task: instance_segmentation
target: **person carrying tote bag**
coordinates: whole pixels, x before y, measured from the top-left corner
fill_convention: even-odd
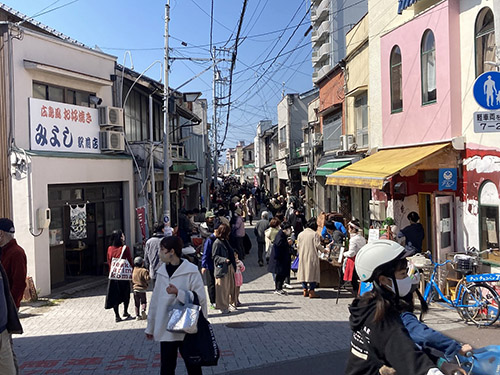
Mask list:
[[[115,321],[119,323],[122,319],[119,314],[118,308],[121,303],[124,305],[123,316],[126,319],[132,318],[128,312],[128,308],[130,300],[131,289],[130,280],[126,279],[111,279],[112,276],[111,267],[113,263],[113,259],[122,259],[129,262],[129,266],[133,263],[131,253],[129,248],[125,244],[125,236],[121,230],[114,230],[111,236],[111,244],[108,248],[107,255],[107,261],[110,266],[110,278],[108,282],[105,305],[105,309],[113,309],[115,313]],[[117,263],[115,260],[115,266]],[[114,274],[116,277],[116,272]]]
[[[215,284],[216,288],[216,308],[220,310],[224,315],[230,312],[229,307],[230,303],[235,310],[237,302],[235,299],[236,292],[234,276],[236,268],[236,262],[234,254],[234,250],[230,246],[228,241],[231,230],[227,224],[221,224],[215,232],[216,239],[212,248],[212,256],[214,263],[214,273],[216,280]]]
[[[160,375],[174,375],[179,351],[183,349],[183,343],[186,333],[182,332],[173,332],[167,329],[170,319],[169,312],[175,304],[189,305],[196,293],[201,311],[198,316],[198,323],[202,317],[207,317],[207,303],[204,284],[197,266],[181,258],[183,243],[179,236],[169,236],[161,240],[159,257],[163,263],[157,271],[157,277],[149,307],[147,322],[145,333],[147,339],[160,342]],[[201,365],[185,361],[188,375],[202,375]]]

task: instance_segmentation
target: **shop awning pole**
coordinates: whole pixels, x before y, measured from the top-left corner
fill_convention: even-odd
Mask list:
[[[164,56],[164,79],[163,104],[164,117],[163,136],[163,224],[170,226],[170,188],[169,163],[170,159],[169,146],[169,134],[168,130],[169,120],[168,106],[169,96],[169,80],[168,71],[169,67],[168,54],[168,40],[169,36],[168,32],[170,0],[167,0],[165,8],[165,15]]]

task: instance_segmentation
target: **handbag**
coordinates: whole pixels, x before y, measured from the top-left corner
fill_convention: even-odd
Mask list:
[[[291,269],[293,272],[297,272],[298,271],[299,261],[299,256],[298,254],[294,260],[291,265]]]
[[[168,307],[167,314],[168,320],[166,330],[171,332],[182,333],[187,333],[192,334],[197,332],[198,328],[197,324],[199,319],[201,306],[198,304],[194,304],[189,300],[184,304],[180,303],[176,303]]]
[[[186,364],[201,366],[217,366],[220,355],[220,351],[211,325],[202,313],[201,313],[197,323],[198,329],[196,334],[186,334],[183,343],[180,348],[180,353]],[[194,303],[199,303],[196,293],[194,293]]]
[[[132,280],[133,269],[127,259],[122,259],[124,252],[126,248],[126,245],[123,245],[121,254],[119,258],[112,258],[109,275],[109,280]]]

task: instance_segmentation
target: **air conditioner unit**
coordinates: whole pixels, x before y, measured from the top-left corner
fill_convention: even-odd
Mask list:
[[[349,151],[354,144],[354,135],[350,134],[346,134],[348,135],[341,135],[340,138],[341,146],[341,150],[345,151]]]
[[[300,155],[302,157],[309,156],[310,146],[307,142],[303,142],[302,144],[301,142]]]
[[[125,144],[124,133],[117,131],[101,131],[100,134],[101,151],[125,151]]]
[[[122,127],[124,126],[124,122],[123,109],[116,107],[104,106],[106,107],[98,107],[99,113],[99,122],[100,126],[105,126]]]

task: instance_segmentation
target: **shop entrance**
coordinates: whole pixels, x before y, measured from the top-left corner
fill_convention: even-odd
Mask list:
[[[76,281],[88,276],[103,275],[105,271],[106,254],[111,234],[115,229],[123,229],[122,183],[109,183],[107,184],[64,185],[55,185],[49,186],[49,207],[51,208],[52,220],[49,228],[50,242],[51,288]]]

